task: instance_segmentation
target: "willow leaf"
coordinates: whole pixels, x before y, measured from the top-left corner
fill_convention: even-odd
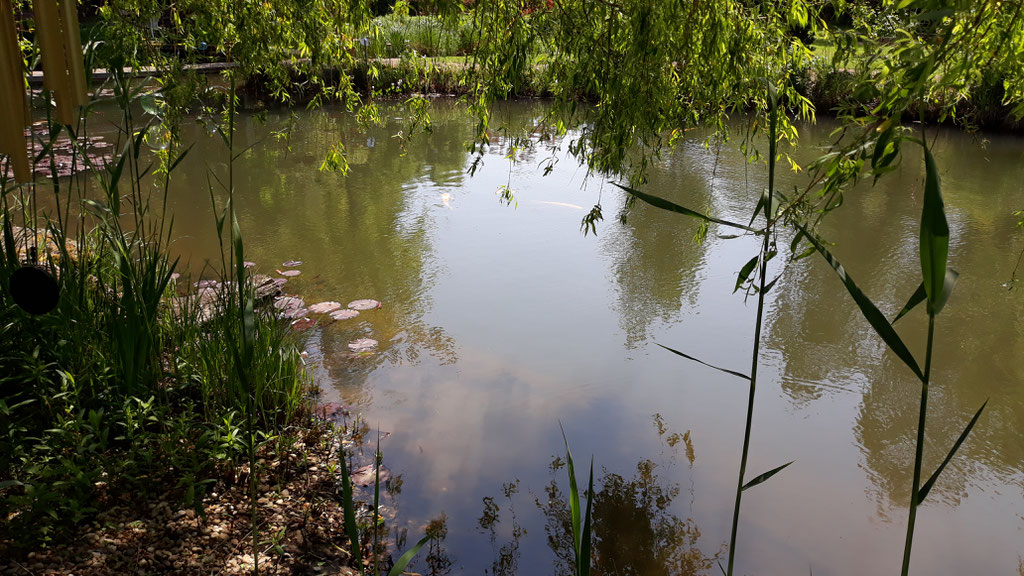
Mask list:
[[[741,269],[734,288],[734,294],[746,282],[753,271],[758,262],[760,255],[752,257]]]

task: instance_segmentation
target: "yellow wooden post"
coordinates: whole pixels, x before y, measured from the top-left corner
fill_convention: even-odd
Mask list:
[[[62,34],[66,64],[70,79],[70,92],[75,106],[83,106],[88,104],[88,99],[83,60],[82,47],[79,23],[77,13],[77,0],[59,0]]]
[[[61,29],[60,16],[55,0],[33,0],[37,38],[40,49],[44,75],[44,87],[52,92],[56,101],[56,116],[61,124],[70,125],[75,123],[73,103],[73,95],[65,53],[64,36]]]
[[[28,182],[31,178],[31,169],[28,158],[27,144],[23,129],[28,125],[28,117],[25,80],[23,73],[22,58],[18,45],[11,0],[0,0],[0,116],[0,153],[7,155],[16,182]]]

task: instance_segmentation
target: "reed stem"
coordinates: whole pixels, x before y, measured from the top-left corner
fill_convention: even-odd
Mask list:
[[[924,379],[922,384],[914,468],[908,523],[901,575],[905,576],[909,575],[909,567],[915,527],[917,510],[919,503],[920,485],[927,406],[933,343],[935,314],[929,314],[929,320]]]

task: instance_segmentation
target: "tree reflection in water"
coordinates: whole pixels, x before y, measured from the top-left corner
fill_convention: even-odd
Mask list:
[[[593,512],[593,552],[591,574],[625,576],[692,576],[709,573],[725,547],[723,543],[714,554],[708,555],[698,546],[701,533],[692,518],[682,519],[673,513],[673,503],[682,491],[679,484],[664,480],[675,465],[677,455],[681,449],[692,471],[695,455],[689,432],[682,434],[668,432],[660,415],[655,414],[654,421],[658,436],[666,448],[664,464],[645,457],[639,460],[632,476],[628,477],[603,469],[603,475],[597,483]],[[545,487],[543,496],[534,494],[534,502],[545,518],[545,532],[548,546],[554,554],[553,574],[572,574],[574,558],[570,511],[567,496],[559,486],[565,482],[565,458],[557,455],[549,466],[551,479]],[[503,487],[512,524],[511,539],[495,550],[496,556],[489,573],[495,576],[510,576],[517,573],[520,540],[525,534],[516,517],[512,496],[520,490],[518,480]],[[490,536],[493,547],[502,509],[494,498],[486,497],[479,525]],[[688,488],[692,506],[693,484]]]

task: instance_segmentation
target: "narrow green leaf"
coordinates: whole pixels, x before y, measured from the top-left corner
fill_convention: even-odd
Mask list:
[[[559,422],[560,428],[566,448],[567,464],[570,486],[570,493],[571,525],[574,541],[574,551],[578,561],[580,546],[580,536],[581,528],[579,495],[573,461],[564,429]]]
[[[892,133],[892,128],[882,133],[877,140],[874,149],[872,159],[872,168],[877,167],[885,154],[885,150],[889,143]]]
[[[744,484],[741,490],[743,491],[760,484],[764,482],[793,463],[793,460],[787,463],[775,468],[756,477]]]
[[[682,214],[715,223],[755,233],[761,233],[761,230],[740,224],[719,219],[700,213],[655,196],[641,192],[632,188],[614,183],[613,184],[633,196],[653,206],[666,210]]]
[[[589,576],[591,565],[591,527],[592,505],[594,497],[593,484],[593,457],[591,458],[588,486],[586,496],[586,506],[581,537],[580,550],[577,566],[577,574],[580,576]]]
[[[168,169],[168,172],[172,172],[188,154],[195,144],[191,144],[178,155]]]
[[[812,235],[801,224],[794,224],[805,236],[832,267],[835,271],[867,321],[893,352],[923,381],[925,380],[922,370],[913,355],[885,317],[873,302],[868,298],[847,273],[839,261]]]
[[[948,300],[959,277],[959,273],[953,269],[947,267],[942,288],[942,290],[936,303],[936,312],[942,309]]]
[[[943,461],[927,481],[920,489],[918,493],[918,503],[922,502],[928,494],[934,484],[943,470],[950,461],[969,434],[981,415],[987,404],[987,399],[978,410],[957,440]]]
[[[355,565],[360,567],[361,563],[361,550],[358,529],[356,522],[353,498],[353,486],[343,450],[339,448],[339,458],[341,466],[342,478],[342,499],[344,523],[346,532],[350,542],[351,551]]]
[[[905,306],[893,320],[893,325],[898,320],[911,311],[915,307],[926,299],[925,285],[921,283]],[[943,306],[948,299],[957,281],[959,275],[957,271],[951,268],[947,268],[946,276],[940,301]]]
[[[734,294],[746,282],[757,264],[760,257],[759,255],[752,258],[741,268],[734,289]]]
[[[925,191],[920,227],[920,256],[923,281],[928,298],[928,314],[933,315],[938,314],[945,302],[942,298],[947,266],[949,239],[949,230],[944,210],[937,166],[926,142],[924,147],[926,172]]]
[[[908,313],[919,304],[927,298],[923,282],[912,295],[905,306],[900,311],[892,321],[893,325],[901,318]]]
[[[758,215],[761,212],[765,205],[767,194],[762,194],[757,203],[749,221],[748,226],[752,226]]]
[[[405,552],[396,562],[389,572],[387,576],[401,576],[407,566],[429,540],[430,536],[424,536],[413,547]]]
[[[746,375],[739,372],[723,368],[707,363],[697,358],[657,343],[657,345],[668,351],[680,356],[716,370],[738,377],[745,380],[750,380],[749,376]]]
[[[790,249],[792,254],[796,255],[801,241],[805,235],[802,231],[798,231],[794,236],[790,244]]]

